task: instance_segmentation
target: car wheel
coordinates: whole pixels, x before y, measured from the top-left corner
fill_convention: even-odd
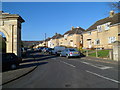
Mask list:
[[[69,55],[66,55],[67,58],[69,58]]]
[[[13,64],[9,67],[12,69],[16,69],[17,68],[17,64]]]
[[[61,53],[60,56],[61,57],[62,57]]]

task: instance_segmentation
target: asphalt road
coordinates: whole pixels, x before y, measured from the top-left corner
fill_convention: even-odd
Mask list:
[[[3,88],[118,88],[118,84],[120,83],[118,80],[118,66],[117,64],[107,63],[97,61],[93,60],[88,60],[84,58],[72,58],[68,59],[65,57],[60,57],[47,55],[43,55],[39,53],[35,53],[34,56],[38,62],[39,63],[40,63],[36,69],[27,75],[16,80],[7,84],[3,85]]]

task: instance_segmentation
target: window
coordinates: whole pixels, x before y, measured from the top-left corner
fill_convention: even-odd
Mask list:
[[[65,40],[66,39],[68,35],[67,33],[66,35],[64,35]]]
[[[96,45],[100,45],[100,40],[98,39],[96,39],[94,43]]]
[[[88,35],[91,35],[91,32],[88,32]]]
[[[110,28],[110,23],[106,23],[105,26],[105,30],[109,30]]]
[[[97,26],[97,28],[98,32],[102,32],[102,26],[98,25],[100,26]]]
[[[108,43],[112,43],[116,41],[116,37],[109,37],[108,39]]]

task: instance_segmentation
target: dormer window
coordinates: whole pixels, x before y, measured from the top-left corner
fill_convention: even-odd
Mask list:
[[[102,32],[102,26],[100,25],[98,26],[97,27],[98,32]]]
[[[90,32],[89,30],[88,35],[91,35],[91,31]]]
[[[105,30],[109,30],[110,28],[110,23],[103,24],[105,25]]]
[[[66,34],[65,36],[64,34],[64,39],[67,39],[68,34]]]

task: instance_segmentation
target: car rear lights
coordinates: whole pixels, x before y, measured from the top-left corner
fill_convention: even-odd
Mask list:
[[[69,53],[72,54],[72,52]]]

